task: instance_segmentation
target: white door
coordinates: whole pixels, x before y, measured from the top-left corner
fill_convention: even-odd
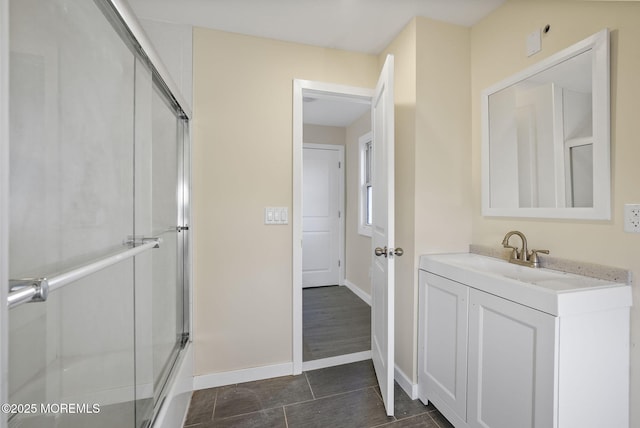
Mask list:
[[[302,287],[313,287],[339,284],[340,260],[340,225],[339,202],[341,181],[339,177],[341,169],[340,152],[337,147],[325,149],[305,145],[303,149],[303,209],[302,234],[303,238],[302,253]]]
[[[401,254],[401,249],[395,249],[394,236],[394,98],[393,91],[394,57],[389,54],[382,69],[372,102],[373,171],[372,190],[373,209],[372,240],[373,253],[372,269],[372,357],[376,374],[387,413],[391,417],[394,411],[394,257]]]

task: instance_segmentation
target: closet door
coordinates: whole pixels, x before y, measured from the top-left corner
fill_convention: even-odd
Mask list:
[[[340,153],[337,146],[333,150],[329,145],[327,149],[306,145],[303,149],[303,230],[302,283],[303,287],[311,287],[333,285],[339,285],[340,259],[340,236],[339,202],[341,181],[339,175],[342,171],[339,166],[340,158]]]

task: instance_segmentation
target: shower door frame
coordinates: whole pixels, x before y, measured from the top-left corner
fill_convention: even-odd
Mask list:
[[[9,120],[9,71],[9,11],[8,6],[9,0],[0,0],[0,285],[0,404],[8,402],[8,319],[9,311],[7,303],[9,276],[8,278],[8,240],[9,220],[8,201],[9,185],[8,181],[9,173],[9,132],[8,128]],[[7,424],[7,414],[0,412],[0,428],[5,428]]]
[[[192,295],[191,291],[192,265],[191,261],[192,247],[191,233],[193,229],[191,219],[190,199],[191,191],[191,126],[192,112],[190,108],[150,40],[133,12],[124,0],[95,0],[98,7],[112,9],[130,39],[135,42],[137,50],[147,59],[154,78],[173,104],[183,113],[177,119],[185,120],[182,125],[184,135],[182,160],[178,185],[181,198],[179,204],[178,227],[189,231],[179,243],[182,247],[183,307],[183,322],[190,334],[192,330]],[[0,0],[0,404],[9,403],[8,388],[8,360],[9,330],[8,326],[9,312],[8,304],[9,264],[9,155],[9,51],[9,0]],[[0,428],[7,428],[7,414],[0,411]],[[183,174],[186,167],[187,175]]]
[[[183,97],[179,88],[170,75],[160,56],[145,33],[143,28],[132,10],[124,0],[96,0],[96,4],[100,4],[110,5],[116,13],[132,37],[139,44],[139,49],[147,58],[152,68],[153,74],[160,79],[165,89],[190,122],[192,117],[192,113],[190,107]]]

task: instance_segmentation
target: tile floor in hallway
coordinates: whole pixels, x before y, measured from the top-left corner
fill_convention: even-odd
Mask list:
[[[380,394],[371,360],[305,372],[297,376],[289,376],[195,391],[184,427],[195,428],[231,427],[242,428],[345,428],[367,427],[412,428],[449,428],[453,426],[432,406],[425,406],[418,400],[412,401],[396,383],[395,392],[395,417],[387,417]]]
[[[303,361],[308,361],[371,350],[371,307],[345,286],[326,286],[303,289]]]

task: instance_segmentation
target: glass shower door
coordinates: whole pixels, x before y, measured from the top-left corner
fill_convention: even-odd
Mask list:
[[[135,269],[136,287],[136,324],[136,376],[138,408],[137,427],[151,420],[161,403],[167,381],[182,345],[187,331],[184,320],[183,238],[186,234],[177,225],[181,225],[180,212],[183,197],[181,174],[183,159],[183,122],[154,83],[151,71],[143,65],[141,61],[136,61],[136,158],[135,189],[136,233],[140,236],[152,236],[161,239],[160,249],[137,256]]]
[[[128,237],[134,235],[133,208],[133,110],[134,56],[94,3],[83,0],[22,0],[11,2],[10,67],[10,279],[50,277],[122,250]],[[9,415],[9,426],[70,427],[133,426],[135,413],[134,350],[134,261],[130,259],[89,276],[52,293],[46,302],[20,305],[9,312],[9,395],[15,411]]]
[[[189,332],[185,217],[188,207],[188,123],[146,56],[141,54],[106,0],[12,0],[10,4],[10,202],[9,276],[16,280],[47,278],[52,290],[44,301],[17,305],[9,311],[9,373],[10,427],[148,427],[161,406],[173,368]],[[72,282],[67,279],[91,266],[100,266]],[[103,266],[106,259],[115,262]]]

